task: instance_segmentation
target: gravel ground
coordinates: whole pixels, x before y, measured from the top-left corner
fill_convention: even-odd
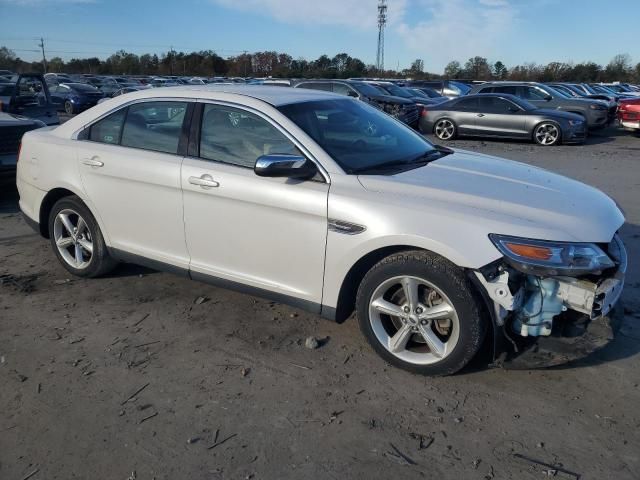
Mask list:
[[[525,143],[456,141],[452,146],[501,156],[544,167],[595,185],[617,199],[626,211],[628,223],[622,231],[630,256],[630,272],[624,296],[625,320],[621,334],[608,348],[589,358],[562,368],[533,371],[489,370],[482,358],[457,376],[434,379],[414,376],[387,366],[365,343],[352,318],[341,326],[288,307],[125,264],[108,278],[89,280],[71,278],[53,257],[48,242],[33,234],[19,217],[15,190],[9,185],[0,186],[0,479],[65,479],[292,479],[395,478],[536,479],[552,477],[573,479],[639,479],[640,457],[640,325],[640,138],[612,129],[593,135],[586,146],[543,148]],[[320,340],[318,349],[305,348],[305,339],[311,335]]]

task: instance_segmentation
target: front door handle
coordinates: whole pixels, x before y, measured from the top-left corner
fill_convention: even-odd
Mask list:
[[[82,163],[85,165],[93,167],[100,167],[104,166],[104,163],[98,159],[100,157],[95,156],[94,157],[82,159]]]
[[[477,116],[479,117],[483,117],[486,115],[482,113],[478,113]]]
[[[215,181],[211,175],[205,174],[199,177],[192,176],[188,179],[190,184],[197,185],[201,187],[206,189],[214,187],[219,187],[219,182]]]

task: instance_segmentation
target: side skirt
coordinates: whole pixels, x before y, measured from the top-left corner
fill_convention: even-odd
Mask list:
[[[192,271],[163,262],[149,259],[145,257],[129,253],[118,249],[108,248],[109,254],[114,258],[120,261],[143,266],[154,270],[166,272],[218,287],[235,291],[255,296],[291,306],[315,314],[319,314],[325,319],[335,320],[335,309],[313,302],[283,294],[210,275]]]

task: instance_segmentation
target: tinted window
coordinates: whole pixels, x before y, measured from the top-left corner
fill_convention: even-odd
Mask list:
[[[333,86],[333,92],[337,94],[344,95],[349,95],[349,93],[355,94],[356,92],[348,86],[344,84],[340,83],[334,83]]]
[[[124,108],[95,123],[90,127],[89,134],[89,140],[109,144],[119,144],[122,127],[127,108]]]
[[[478,109],[478,98],[463,98],[462,100],[458,101],[455,105],[455,109],[460,110],[470,110],[474,111]]]
[[[488,113],[507,114],[514,113],[509,109],[517,109],[518,107],[510,102],[500,98],[496,97],[480,97],[479,100],[479,111],[483,113]]]
[[[133,105],[129,107],[122,133],[121,145],[129,147],[138,148],[174,154],[177,153],[182,126],[188,103],[180,102],[147,102]]]
[[[205,104],[203,112],[200,145],[200,157],[210,160],[244,167],[253,168],[258,157],[269,154],[301,154],[294,144],[272,125],[262,118],[239,109],[219,105]]]
[[[522,97],[528,100],[545,100],[548,94],[541,90],[537,88],[533,87],[522,87],[523,94]]]
[[[299,88],[316,89],[316,90],[331,91],[331,84],[327,82],[326,83],[314,82],[306,82],[299,85]]]
[[[296,103],[279,107],[280,111],[294,122],[311,137],[348,173],[353,173],[359,170],[370,168],[389,162],[410,162],[434,150],[433,145],[409,128],[394,120],[386,114],[364,103],[347,99],[330,100]]]
[[[493,87],[492,91],[495,93],[502,93],[506,94],[517,95],[518,94],[516,86],[495,86],[497,87]],[[483,89],[482,92],[484,93],[488,93],[490,89]]]
[[[380,96],[381,94],[382,93],[371,85],[366,83],[353,83],[351,84],[360,94],[368,96]]]

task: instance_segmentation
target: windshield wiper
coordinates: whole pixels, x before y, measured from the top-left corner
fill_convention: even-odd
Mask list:
[[[408,170],[420,167],[425,165],[452,153],[454,152],[450,148],[434,145],[434,148],[418,156],[408,160],[394,160],[374,165],[351,169],[350,173],[354,173],[358,174],[365,173],[381,172],[388,173],[388,171],[397,169],[404,170]]]

